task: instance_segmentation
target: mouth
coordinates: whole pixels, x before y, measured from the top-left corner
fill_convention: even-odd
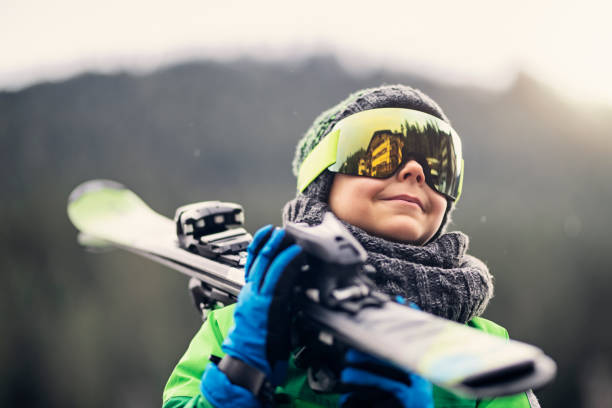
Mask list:
[[[424,208],[422,202],[416,197],[404,194],[400,194],[402,195],[398,195],[390,197],[383,199],[386,201],[399,201],[403,202],[416,204],[420,209],[424,211]]]

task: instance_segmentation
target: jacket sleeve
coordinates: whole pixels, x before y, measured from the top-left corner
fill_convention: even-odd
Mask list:
[[[201,378],[211,356],[222,358],[224,354],[220,347],[233,324],[233,312],[236,305],[232,305],[210,312],[206,321],[195,335],[186,351],[171,374],[163,393],[163,408],[213,408],[212,404],[207,401],[201,393],[200,388]]]
[[[532,390],[527,390],[529,391],[504,397],[500,397],[489,400],[481,400],[477,405],[478,408],[541,408]],[[509,336],[507,330],[500,326],[484,318],[477,317],[468,322],[469,326],[479,329],[485,332],[502,338],[509,339]]]
[[[496,398],[492,400],[488,400],[480,401],[477,408],[541,408],[532,390],[529,391],[522,393],[505,397]]]

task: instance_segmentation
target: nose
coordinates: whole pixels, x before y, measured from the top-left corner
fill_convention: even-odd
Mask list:
[[[416,160],[410,160],[404,164],[397,174],[400,181],[403,181],[411,179],[415,181],[419,184],[423,184],[425,181],[425,175],[422,167]]]

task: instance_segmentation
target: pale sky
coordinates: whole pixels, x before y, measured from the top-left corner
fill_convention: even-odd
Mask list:
[[[178,0],[161,2],[138,0],[62,0],[44,1],[22,0],[0,0],[0,89],[16,89],[46,79],[61,79],[86,70],[110,72],[120,69],[144,71],[190,59],[229,59],[244,55],[266,60],[281,60],[302,58],[321,52],[338,55],[345,66],[358,70],[383,67],[420,74],[438,80],[497,88],[505,87],[520,68],[562,93],[576,99],[612,103],[612,2],[600,0],[566,1],[515,0],[510,2],[465,0],[391,1],[379,0],[360,7],[358,1],[302,1],[295,5],[291,1]]]

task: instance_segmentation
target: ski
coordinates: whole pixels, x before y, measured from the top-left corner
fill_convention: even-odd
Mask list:
[[[463,325],[393,302],[385,295],[376,292],[368,282],[364,250],[345,228],[329,213],[319,227],[309,227],[299,224],[287,225],[287,233],[308,253],[310,262],[303,270],[304,277],[296,300],[305,331],[301,338],[312,338],[317,347],[309,348],[304,359],[310,370],[320,369],[317,378],[327,371],[321,365],[325,358],[318,355],[339,345],[354,347],[411,371],[448,390],[475,398],[486,398],[513,394],[539,387],[551,381],[556,372],[555,362],[538,348],[518,341],[501,339]],[[234,302],[244,282],[245,249],[252,236],[241,227],[243,216],[241,206],[215,201],[179,207],[173,220],[157,213],[133,192],[117,182],[106,180],[92,180],[77,186],[70,195],[68,202],[68,216],[79,232],[79,242],[89,248],[120,248],[150,259],[191,277],[190,287],[201,310]],[[313,380],[313,389],[330,390]]]

